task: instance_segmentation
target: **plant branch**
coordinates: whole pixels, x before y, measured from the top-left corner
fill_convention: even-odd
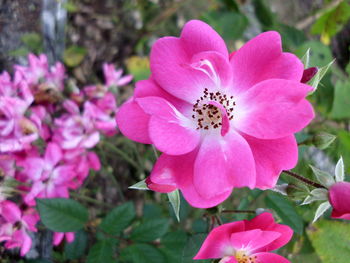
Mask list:
[[[282,172],[299,180],[300,181],[301,181],[307,184],[316,188],[327,188],[322,185],[313,181],[302,176],[296,173],[290,171],[284,170]]]

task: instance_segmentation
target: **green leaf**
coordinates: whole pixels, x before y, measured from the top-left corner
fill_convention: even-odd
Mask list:
[[[316,74],[312,79],[310,83],[310,84],[314,89],[310,94],[314,93],[317,89],[317,86],[318,88],[320,82],[326,74],[332,65],[335,61],[334,59],[333,61],[329,62],[326,66],[319,68],[317,73]]]
[[[73,45],[67,48],[64,53],[63,59],[65,64],[70,67],[75,67],[79,65],[83,60],[87,53],[87,50],[83,47]]]
[[[113,248],[113,242],[107,239],[98,242],[92,246],[88,254],[86,262],[89,263],[95,263],[99,262],[108,263],[116,262],[113,258],[114,253]]]
[[[310,227],[307,232],[309,238],[312,244],[320,258],[322,263],[348,263],[350,256],[350,227],[349,223],[334,221],[320,220],[315,224]]]
[[[41,51],[42,45],[42,39],[40,35],[36,33],[27,33],[23,35],[22,34],[21,39],[22,43],[31,51],[36,53],[40,53],[38,52]]]
[[[327,201],[323,203],[319,205],[319,206],[316,211],[315,216],[313,220],[313,223],[317,221],[331,206],[329,202]]]
[[[181,231],[177,231],[173,232],[170,232],[166,234],[162,237],[161,242],[164,246],[170,249],[176,250],[176,251],[180,250],[182,251],[184,247],[187,240],[187,236],[185,232]]]
[[[163,236],[168,230],[169,226],[169,222],[168,219],[149,219],[144,221],[132,231],[130,238],[135,241],[145,242],[152,241]]]
[[[126,65],[128,70],[134,77],[134,81],[137,81],[147,79],[150,75],[150,65],[149,58],[147,57],[131,56],[133,57],[128,58],[126,62]]]
[[[66,259],[72,260],[74,259],[78,259],[84,255],[87,245],[87,233],[81,230],[77,232],[76,231],[74,241],[70,243],[67,242],[65,243],[64,252]]]
[[[157,263],[166,263],[165,259],[162,253],[156,248],[155,247],[148,244],[134,244],[132,245],[127,247],[122,250],[120,255],[121,259],[127,261],[127,262],[138,263],[144,263],[148,262]]]
[[[258,19],[262,25],[266,28],[273,26],[274,22],[275,15],[271,12],[271,10],[267,5],[264,0],[253,0],[254,10],[255,8],[255,13]]]
[[[342,1],[336,7],[325,13],[317,20],[314,24],[311,29],[311,33],[316,34],[321,34],[321,41],[326,44],[329,44],[331,37],[341,30],[350,17],[350,5],[346,1]]]
[[[310,49],[309,47],[301,59],[302,62],[304,66],[304,68],[309,68],[310,58]]]
[[[41,220],[45,226],[52,230],[56,232],[74,232],[84,227],[84,226],[88,220],[88,210],[76,201],[71,199],[59,198],[53,198],[51,199],[36,199],[37,208],[39,212]]]
[[[336,137],[335,135],[324,132],[320,132],[313,137],[312,142],[314,146],[322,150],[326,149],[327,148],[335,141]]]
[[[174,191],[167,194],[170,202],[172,206],[173,210],[178,221],[179,223],[180,221],[179,213],[180,211],[180,198],[179,191],[177,190]]]
[[[309,66],[312,67],[319,67],[327,65],[333,58],[330,48],[327,46],[318,41],[307,41],[302,44],[295,52],[299,57],[301,57],[305,54],[308,49],[310,49],[309,62]]]
[[[135,210],[134,206],[132,202],[128,202],[121,205],[111,210],[103,220],[99,226],[103,231],[107,233],[112,235],[116,235],[118,234],[128,226],[129,226],[132,221],[135,217]]]
[[[333,176],[328,173],[317,168],[311,165],[310,166],[318,181],[319,182],[324,186],[327,187],[329,187],[335,183]]]
[[[350,83],[348,80],[347,82],[337,81],[335,87],[335,92],[332,110],[331,111],[331,117],[335,119],[346,119],[350,118],[350,95],[349,97],[350,91]]]
[[[307,196],[303,203],[300,205],[304,205],[309,204],[316,201],[328,200],[328,190],[326,189],[320,188],[316,188],[311,191],[309,196]]]
[[[198,252],[204,241],[207,236],[207,234],[196,234],[191,237],[188,240],[184,248],[182,256],[182,260],[181,263],[208,263],[211,261],[209,260],[193,260],[193,258]]]
[[[149,190],[149,189],[145,181],[147,180],[145,179],[141,181],[127,188],[130,188],[128,189],[144,190]]]
[[[337,182],[341,182],[344,181],[345,177],[344,168],[344,164],[343,159],[341,156],[337,163],[335,169],[335,178]]]
[[[272,193],[265,197],[266,204],[268,208],[273,209],[282,220],[285,224],[289,225],[294,231],[300,234],[302,234],[304,224],[302,219],[299,215],[295,209],[293,204],[283,196],[276,194]]]

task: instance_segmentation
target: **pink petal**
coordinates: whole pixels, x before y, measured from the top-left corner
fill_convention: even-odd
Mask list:
[[[220,53],[226,57],[228,57],[228,53],[226,45],[224,41],[218,33],[212,28],[207,24],[201,21],[197,20],[191,20],[184,25],[180,38],[185,48],[187,53],[192,55],[200,52],[207,51],[216,51]]]
[[[96,171],[99,171],[101,168],[101,164],[99,158],[95,152],[88,152],[87,155],[87,157],[90,168]]]
[[[62,158],[62,151],[58,144],[54,143],[50,142],[52,143],[48,143],[45,153],[45,161],[49,163],[52,167],[56,165]]]
[[[248,144],[239,134],[232,131],[222,138],[214,136],[206,136],[203,140],[195,162],[193,183],[198,193],[202,196],[207,198],[211,198],[223,192],[228,191],[234,187],[248,187],[253,188],[255,185],[255,166],[252,153]]]
[[[21,211],[18,206],[14,203],[6,200],[0,203],[1,215],[7,222],[14,223],[21,220]]]
[[[273,188],[276,184],[280,174],[282,170],[288,170],[294,168],[297,163],[298,157],[298,150],[296,141],[293,135],[288,136],[283,138],[271,140],[266,140],[258,139],[254,137],[247,135],[243,134],[242,136],[246,139],[252,151],[254,157],[256,170],[256,187],[263,190]]]
[[[243,221],[238,221],[236,222],[230,223],[219,226],[213,229],[209,234],[205,240],[196,256],[193,258],[196,259],[223,258],[225,256],[229,256],[234,253],[234,249],[231,242],[231,234],[236,232],[240,232],[244,230],[244,225]]]
[[[329,190],[329,200],[333,208],[332,215],[333,218],[337,218],[350,220],[350,183],[348,182],[339,182],[332,185]]]
[[[150,116],[144,112],[136,102],[132,100],[123,104],[119,110],[116,117],[117,124],[122,134],[128,138],[137,142],[148,144],[153,143],[149,137],[148,130],[148,124]]]
[[[272,263],[270,262],[277,263],[290,263],[290,261],[283,257],[279,255],[271,253],[257,253],[251,256],[255,257],[256,255],[256,257],[260,263]]]
[[[100,133],[97,131],[96,131],[92,133],[87,136],[86,136],[81,145],[83,147],[87,148],[91,148],[95,146],[100,140]]]
[[[176,97],[192,103],[200,96],[206,86],[212,85],[212,82],[208,76],[202,72],[191,67],[191,55],[187,54],[180,39],[173,37],[165,37],[156,41],[151,50],[150,61],[151,70],[155,81],[164,89],[171,94]]]
[[[66,240],[69,244],[70,243],[74,241],[75,237],[75,233],[73,232],[66,232],[65,234]]]
[[[235,127],[249,135],[262,139],[275,139],[285,137],[302,129],[313,119],[314,113],[311,104],[304,98],[312,88],[307,85],[293,81],[277,79],[271,79],[258,84],[237,98],[236,114],[233,120]]]
[[[270,231],[263,231],[259,229],[253,229],[255,230],[251,230],[240,232],[236,232],[231,235],[231,242],[233,246],[236,250],[245,250],[248,252],[253,252],[261,248],[266,246],[275,240],[282,235],[278,232]]]
[[[55,232],[53,236],[53,245],[55,246],[59,245],[62,241],[64,237],[64,233],[60,232]]]
[[[172,192],[177,189],[176,186],[172,185],[164,184],[159,184],[152,182],[151,177],[147,177],[145,183],[146,181],[147,186],[150,190],[162,193],[168,193]]]
[[[185,199],[194,207],[203,208],[213,207],[222,202],[231,194],[231,190],[225,192],[221,191],[218,195],[208,199],[203,197],[199,195],[194,186],[193,181],[193,167],[195,159],[197,154],[197,150],[183,155],[177,156],[173,156],[162,154],[154,166],[151,174],[151,178],[152,182],[159,184],[176,186],[180,189],[183,194]]]
[[[198,145],[200,138],[200,134],[193,125],[191,120],[188,119],[183,115],[172,105],[164,99],[157,97],[147,97],[135,99],[137,102],[146,113],[152,115],[149,124],[149,135],[156,148],[167,154],[174,155],[178,155],[187,153],[193,150]]]
[[[275,223],[273,216],[271,213],[264,212],[251,220],[244,220],[246,230],[260,229],[266,231],[272,231],[280,233],[280,236],[269,244],[264,247],[262,247],[258,250],[263,252],[267,251],[271,251],[279,248],[283,246],[288,243],[291,239],[293,235],[293,230],[288,226],[280,224]]]
[[[300,81],[302,77],[304,68],[302,63],[295,55],[288,53],[282,53],[281,37],[277,32],[271,31],[261,34],[249,41],[236,52],[230,61],[233,69],[233,89],[236,94],[247,90],[262,81],[275,78]]]

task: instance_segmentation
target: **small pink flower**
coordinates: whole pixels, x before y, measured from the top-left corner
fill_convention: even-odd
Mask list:
[[[3,222],[0,226],[0,242],[5,240],[5,248],[9,249],[17,247],[21,247],[21,256],[24,256],[30,249],[32,244],[32,240],[28,234],[29,231],[36,232],[37,230],[35,226],[39,219],[38,215],[34,209],[28,209],[22,213],[18,206],[14,203],[10,201],[4,201],[0,203],[0,218]]]
[[[133,78],[133,76],[131,75],[127,75],[122,77],[123,71],[124,70],[118,69],[120,70],[116,70],[113,64],[109,64],[105,63],[104,65],[103,63],[103,71],[105,79],[106,86],[108,87],[115,86],[117,87],[125,85],[129,83]]]
[[[334,184],[329,188],[329,200],[331,204],[333,209],[332,212],[332,218],[336,218],[350,220],[350,183],[348,182],[338,182]]]
[[[62,157],[62,151],[58,145],[54,143],[49,143],[46,148],[45,154],[44,158],[30,157],[18,164],[24,168],[23,174],[27,176],[28,180],[32,182],[31,188],[28,194],[25,195],[24,200],[28,205],[35,205],[35,198],[52,198],[57,197],[68,198],[69,196],[68,189],[70,181],[75,177],[74,167],[72,165],[64,164],[60,164]]]
[[[254,263],[289,263],[288,260],[276,254],[270,253],[269,252],[277,249],[288,243],[294,233],[291,228],[287,226],[275,223],[273,216],[269,213],[264,213],[249,221],[246,220],[225,224],[215,228],[210,232],[194,259],[214,259],[221,258],[220,263],[241,263],[245,262]]]
[[[73,101],[68,100],[64,102],[65,109],[70,113],[62,115],[60,118],[54,119],[55,127],[54,131],[53,140],[60,145],[64,149],[72,149],[76,147],[88,148],[92,148],[98,143],[100,139],[100,135],[94,126],[94,122],[91,115],[89,111],[84,111],[81,115],[79,108]]]
[[[304,128],[314,117],[312,106],[305,98],[313,88],[300,82],[304,73],[303,63],[293,54],[282,52],[281,36],[276,32],[265,32],[251,40],[230,56],[223,40],[211,27],[200,21],[190,21],[184,27],[179,38],[173,37],[165,37],[158,40],[152,47],[150,61],[152,75],[150,79],[137,82],[134,96],[121,107],[117,115],[118,128],[127,137],[138,142],[152,144],[163,153],[157,161],[152,171],[150,181],[155,184],[172,186],[181,190],[186,200],[193,206],[203,208],[215,206],[225,200],[231,193],[234,188],[244,187],[266,189],[274,187],[282,170],[292,168],[297,164],[298,152],[294,134]]]

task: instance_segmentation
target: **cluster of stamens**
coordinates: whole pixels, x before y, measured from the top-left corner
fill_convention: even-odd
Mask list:
[[[207,88],[205,88],[204,93],[196,102],[193,107],[193,111],[192,118],[197,121],[197,130],[202,129],[209,130],[210,127],[216,129],[222,126],[222,115],[220,109],[216,106],[209,103],[210,101],[214,101],[222,105],[222,106],[226,111],[229,120],[233,120],[233,115],[234,107],[236,104],[233,100],[233,96],[228,97],[227,95],[220,92],[219,91],[215,92],[209,92]]]
[[[236,253],[236,255],[235,256],[238,263],[259,263],[258,259],[257,261],[257,256],[253,255],[250,256],[245,254],[246,253]]]

